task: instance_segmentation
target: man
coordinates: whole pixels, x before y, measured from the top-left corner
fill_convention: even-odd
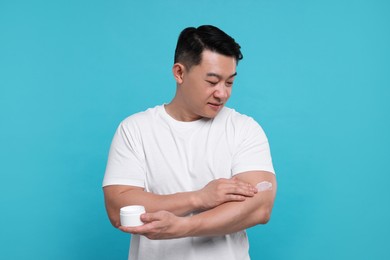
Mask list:
[[[164,259],[221,259],[225,260],[249,259],[248,249],[249,247],[245,229],[258,224],[265,224],[269,220],[276,192],[276,182],[268,142],[263,130],[253,119],[224,106],[230,96],[234,80],[237,74],[236,67],[242,56],[239,45],[228,35],[214,26],[201,26],[197,28],[186,28],[180,34],[176,48],[173,74],[176,81],[176,95],[170,103],[155,107],[129,117],[120,124],[112,142],[106,172],[103,183],[106,207],[111,223],[121,230],[132,234],[129,259],[159,260]],[[147,212],[140,217],[145,224],[139,227],[120,227],[119,212],[120,208],[128,205],[144,205]]]

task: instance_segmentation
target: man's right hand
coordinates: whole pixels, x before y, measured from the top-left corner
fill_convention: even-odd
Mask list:
[[[195,192],[196,198],[196,203],[201,210],[207,210],[213,208],[222,204],[226,202],[239,201],[244,201],[248,197],[253,197],[257,192],[257,188],[248,183],[239,180],[233,177],[232,179],[227,179],[223,178],[214,180],[210,182],[203,188]]]

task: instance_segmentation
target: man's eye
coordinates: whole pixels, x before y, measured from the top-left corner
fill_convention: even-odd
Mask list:
[[[226,82],[227,87],[228,86],[232,86],[233,84],[233,82]]]
[[[214,86],[214,85],[218,84],[218,82],[208,81],[207,80],[208,83]]]

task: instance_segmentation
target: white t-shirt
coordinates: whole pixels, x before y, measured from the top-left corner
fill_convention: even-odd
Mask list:
[[[224,107],[214,119],[201,119],[190,122],[177,121],[167,114],[163,105],[133,115],[125,119],[118,128],[113,139],[103,182],[103,186],[112,185],[128,185],[144,187],[146,191],[158,194],[170,194],[181,192],[199,190],[212,180],[220,178],[230,178],[239,173],[256,170],[268,171],[274,173],[268,141],[261,127],[250,117],[240,114],[232,109]],[[144,236],[133,235],[130,248],[129,259],[148,260],[174,259],[203,260],[211,259],[238,260],[250,259],[248,252],[249,246],[245,230],[236,233],[223,236],[211,237],[193,237],[165,240],[150,240]]]

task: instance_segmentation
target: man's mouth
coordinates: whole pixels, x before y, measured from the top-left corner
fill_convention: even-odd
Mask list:
[[[219,110],[223,105],[223,103],[213,103],[209,102],[208,105],[214,110]]]

